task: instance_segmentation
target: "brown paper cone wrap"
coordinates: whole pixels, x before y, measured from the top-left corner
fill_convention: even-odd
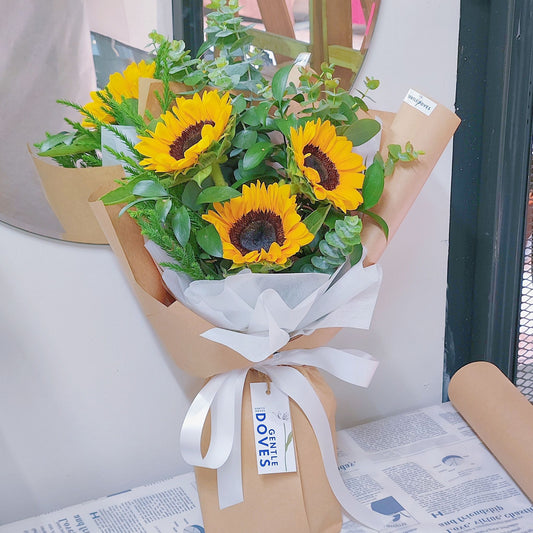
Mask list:
[[[66,168],[50,164],[38,157],[31,155],[39,176],[47,201],[64,229],[62,238],[70,241],[94,244],[106,244],[107,240],[88,203],[89,197],[97,190],[101,188],[111,189],[115,181],[124,178],[124,169],[120,166],[77,168]]]
[[[291,399],[290,406],[297,461],[297,472],[291,473],[258,475],[255,450],[253,420],[250,396],[249,383],[265,381],[265,376],[257,371],[250,371],[247,377],[244,389],[242,413],[242,462],[244,501],[220,511],[218,501],[216,471],[203,468],[195,469],[202,514],[207,533],[232,532],[274,533],[339,533],[342,523],[341,512],[339,504],[330,488],[325,472],[318,443],[306,416]],[[328,416],[333,438],[335,435],[335,397],[317,369],[312,367],[298,367],[299,371],[308,379],[321,401]],[[204,433],[203,446],[207,445],[209,430]]]
[[[385,178],[385,189],[379,202],[372,210],[387,222],[389,229],[389,242],[394,235],[405,217],[460,123],[460,119],[451,111],[444,106],[438,104],[429,116],[404,102],[396,115],[375,110],[371,114],[382,119],[383,123],[381,150],[383,157],[387,159],[387,145],[392,144],[400,144],[404,149],[406,142],[410,141],[416,150],[425,152],[416,162],[398,163],[392,176]],[[370,218],[365,217],[361,238],[367,250],[366,265],[375,264],[383,253],[387,245],[387,240],[383,232]]]
[[[144,241],[137,223],[127,215],[117,216],[121,206],[104,206],[99,200],[90,204],[105,236],[118,259],[130,283],[145,314],[169,355],[180,368],[191,375],[205,378],[227,371],[251,366],[250,361],[228,347],[203,338],[199,335],[215,326],[196,314],[171,296],[165,288],[159,270],[144,246]],[[325,328],[315,331],[312,335],[300,337],[289,342],[285,349],[312,348],[323,346],[338,332],[339,328]]]
[[[475,362],[465,366],[455,373],[450,382],[448,394],[453,405],[531,501],[533,501],[533,406],[495,365],[487,362]]]

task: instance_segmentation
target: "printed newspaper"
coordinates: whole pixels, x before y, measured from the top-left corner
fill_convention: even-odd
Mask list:
[[[449,402],[376,421],[338,432],[338,464],[346,485],[355,497],[374,511],[390,518],[385,530],[396,533],[466,532],[487,533],[491,532],[533,533],[533,506]],[[0,527],[1,533],[204,533],[193,472],[177,477],[54,512]],[[366,533],[371,530],[345,520],[341,533]]]

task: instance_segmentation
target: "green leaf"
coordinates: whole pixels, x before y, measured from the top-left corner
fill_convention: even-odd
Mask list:
[[[310,233],[314,234],[315,236],[322,226],[330,209],[330,206],[322,206],[315,210],[302,221],[306,226]]]
[[[189,181],[185,186],[181,198],[182,203],[190,209],[194,211],[200,210],[202,206],[197,201],[198,195],[200,194],[201,190],[200,186],[194,181]]]
[[[293,432],[291,431],[287,437],[287,440],[285,444],[285,452],[287,452],[289,446],[293,439]]]
[[[109,205],[118,204],[129,202],[135,200],[135,196],[133,194],[133,189],[138,182],[142,180],[138,179],[132,179],[132,180],[119,186],[118,188],[112,190],[104,195],[100,198],[105,205]]]
[[[360,244],[355,246],[353,251],[352,252],[349,257],[350,265],[353,266],[359,262],[361,260],[363,252],[363,248],[362,244]]]
[[[165,197],[169,195],[168,191],[159,183],[155,182],[151,180],[142,180],[137,183],[133,188],[132,193],[137,196],[148,197]]]
[[[333,247],[328,244],[326,240],[322,240],[319,244],[319,248],[321,252],[326,258],[330,258],[335,260],[338,262],[335,264],[341,264],[345,259],[344,255],[339,248]]]
[[[246,110],[241,119],[244,124],[251,126],[258,126],[262,123],[256,106],[253,106]]]
[[[337,220],[340,220],[344,218],[344,215],[339,212],[334,210],[330,210],[324,222],[327,227],[331,229],[333,229]]]
[[[185,206],[180,206],[172,218],[171,224],[173,232],[176,238],[181,246],[185,246],[189,240],[190,237],[191,225],[189,214]]]
[[[233,140],[233,146],[243,149],[248,149],[252,147],[256,143],[257,139],[257,131],[249,129],[240,131],[236,134]]]
[[[41,143],[39,147],[41,152],[45,152],[59,144],[63,144],[70,145],[73,141],[75,137],[75,133],[71,132],[61,132],[54,135],[47,136],[47,138]]]
[[[361,222],[359,217],[355,217],[357,220],[357,224],[349,224],[347,220],[343,221],[338,221],[335,226],[335,231],[344,244],[348,246],[353,246],[361,242],[360,233],[362,226]]]
[[[119,213],[119,217],[123,215],[124,213],[125,212],[133,206],[139,203],[148,201],[149,200],[156,200],[159,198],[139,198],[135,200],[126,205],[121,209]]]
[[[352,143],[355,146],[360,146],[374,137],[381,129],[380,123],[373,119],[360,119],[353,122],[343,133]]]
[[[213,186],[205,189],[199,194],[196,200],[197,203],[206,203],[223,202],[232,198],[240,196],[241,194],[233,188],[228,186]]]
[[[233,99],[232,103],[233,111],[237,114],[239,114],[245,110],[247,104],[245,99],[242,94],[239,94],[238,96]]]
[[[245,154],[243,160],[243,169],[248,170],[252,169],[258,166],[272,151],[273,147],[271,143],[267,142],[259,142],[250,148]]]
[[[374,162],[366,169],[362,192],[364,201],[363,202],[363,209],[369,209],[376,205],[381,197],[384,187],[384,169],[378,162]]]
[[[298,120],[294,115],[290,115],[287,119],[283,119],[279,118],[274,120],[275,125],[279,131],[281,131],[286,138],[290,138],[290,129],[293,128],[297,130],[299,124]]]
[[[332,265],[327,261],[325,257],[321,256],[313,256],[311,260],[311,261],[313,265],[314,266],[320,270],[326,271],[330,271],[332,269]]]
[[[401,153],[401,146],[398,144],[391,144],[389,145],[388,146],[388,151],[390,156],[394,161],[398,160]]]
[[[387,239],[389,235],[389,231],[388,226],[386,222],[382,217],[371,211],[366,211],[366,210],[362,212],[368,216],[381,228]]]
[[[38,156],[49,157],[57,157],[64,156],[75,155],[92,151],[96,149],[100,148],[100,144],[95,142],[96,141],[88,139],[84,141],[82,140],[75,142],[69,145],[67,144],[59,144],[48,150],[38,152]]]
[[[155,214],[161,225],[165,225],[164,224],[172,206],[172,200],[169,198],[162,199],[157,199],[155,206]]]
[[[272,81],[272,95],[277,101],[281,103],[284,95],[287,84],[288,77],[293,65],[289,64],[279,69],[274,75]]]
[[[212,168],[210,164],[204,168],[200,170],[196,173],[192,179],[193,179],[200,187],[203,182],[206,179],[210,176],[212,172]]]
[[[209,225],[201,229],[196,232],[196,239],[200,247],[212,257],[222,257],[223,253],[222,244],[220,237],[214,225],[209,224]]]
[[[204,78],[204,73],[200,71],[198,71],[191,74],[184,78],[183,83],[190,86],[194,86],[200,83]]]
[[[373,90],[377,89],[378,88],[380,84],[379,80],[367,77],[365,80],[365,84],[368,89]]]

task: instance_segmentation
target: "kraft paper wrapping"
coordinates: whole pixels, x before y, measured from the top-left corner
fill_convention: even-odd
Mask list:
[[[531,501],[533,501],[533,406],[495,365],[487,362],[475,362],[462,367],[452,378],[449,385],[448,394],[452,404],[462,416]]]
[[[76,242],[95,244],[106,244],[107,240],[93,214],[88,202],[89,197],[97,190],[103,187],[111,189],[115,181],[124,178],[124,171],[121,165],[104,167],[74,168],[66,168],[50,164],[38,157],[31,155],[39,176],[42,187],[49,204],[64,229],[63,239]]]
[[[214,326],[196,314],[171,296],[167,291],[161,278],[159,270],[144,246],[144,240],[135,221],[125,214],[119,218],[120,206],[105,206],[99,201],[92,201],[90,204],[104,234],[115,254],[136,295],[140,305],[167,352],[181,369],[194,376],[206,378],[230,370],[249,367],[251,362],[226,346],[207,340],[200,335]],[[313,348],[323,346],[338,332],[340,328],[322,328],[309,335],[303,336],[290,341],[284,349]]]
[[[257,471],[252,410],[248,383],[265,381],[265,376],[255,370],[248,374],[244,389],[242,419],[242,461],[244,502],[220,511],[218,501],[216,471],[198,467],[195,470],[202,513],[207,532],[252,531],[256,533],[337,533],[341,530],[342,522],[340,506],[330,488],[323,466],[320,450],[314,433],[306,417],[297,405],[290,399],[290,406],[297,461],[297,472],[259,475]],[[335,397],[317,369],[310,367],[297,367],[310,382],[321,400],[329,419],[333,438],[335,434]],[[208,442],[209,434],[206,430],[203,441],[205,446]]]
[[[144,117],[147,110],[153,118],[158,118],[161,113],[161,106],[157,97],[156,92],[162,97],[164,88],[163,82],[160,80],[148,78],[139,78],[138,85],[138,114]],[[178,82],[170,82],[169,86],[172,92],[176,94],[180,94],[184,92],[191,91],[191,87]],[[146,122],[150,121],[148,117],[145,117]]]
[[[460,123],[460,119],[451,110],[438,103],[429,116],[409,104],[403,102],[397,114],[378,111],[370,112],[373,116],[381,118],[383,122],[381,151],[385,160],[387,156],[387,145],[392,144],[400,144],[404,149],[406,142],[410,141],[416,150],[425,151],[416,162],[398,163],[392,176],[385,178],[385,189],[379,202],[372,210],[387,222],[389,229],[389,242],[405,217]],[[376,264],[387,246],[387,240],[382,231],[370,218],[366,216],[361,236],[362,241],[368,250],[365,265]]]

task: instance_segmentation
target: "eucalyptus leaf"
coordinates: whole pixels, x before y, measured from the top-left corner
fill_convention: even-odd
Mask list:
[[[194,86],[201,82],[204,78],[204,73],[199,71],[198,71],[191,74],[184,78],[183,82],[187,85],[192,86]]]
[[[232,198],[240,196],[241,194],[233,188],[228,186],[213,186],[202,190],[196,199],[197,203],[206,203],[223,202]]]
[[[209,224],[209,225],[201,229],[196,232],[196,239],[200,247],[208,254],[213,257],[222,257],[223,253],[222,244],[220,237],[214,225]]]
[[[246,100],[243,96],[244,95],[240,94],[234,98],[232,102],[232,107],[234,112],[238,114],[239,114],[245,110],[247,105]]]
[[[180,206],[176,211],[172,218],[171,222],[171,226],[174,234],[181,246],[185,246],[189,240],[190,236],[191,227],[191,223],[188,211],[185,206]]]
[[[293,66],[294,65],[290,64],[279,69],[274,75],[272,81],[272,92],[273,96],[278,102],[282,101],[287,85],[288,76]]]
[[[273,147],[271,143],[267,142],[259,142],[250,148],[245,154],[243,160],[243,169],[248,170],[252,169],[258,166],[272,151]]]
[[[155,214],[161,225],[164,225],[167,217],[172,207],[172,200],[169,198],[161,198],[156,201],[155,208]]]
[[[365,143],[374,137],[381,130],[381,125],[375,119],[360,119],[355,121],[342,133],[351,141],[354,146],[359,146]]]
[[[233,140],[233,144],[236,148],[247,149],[251,148],[255,144],[257,140],[257,131],[249,129],[240,131],[236,134]]]

